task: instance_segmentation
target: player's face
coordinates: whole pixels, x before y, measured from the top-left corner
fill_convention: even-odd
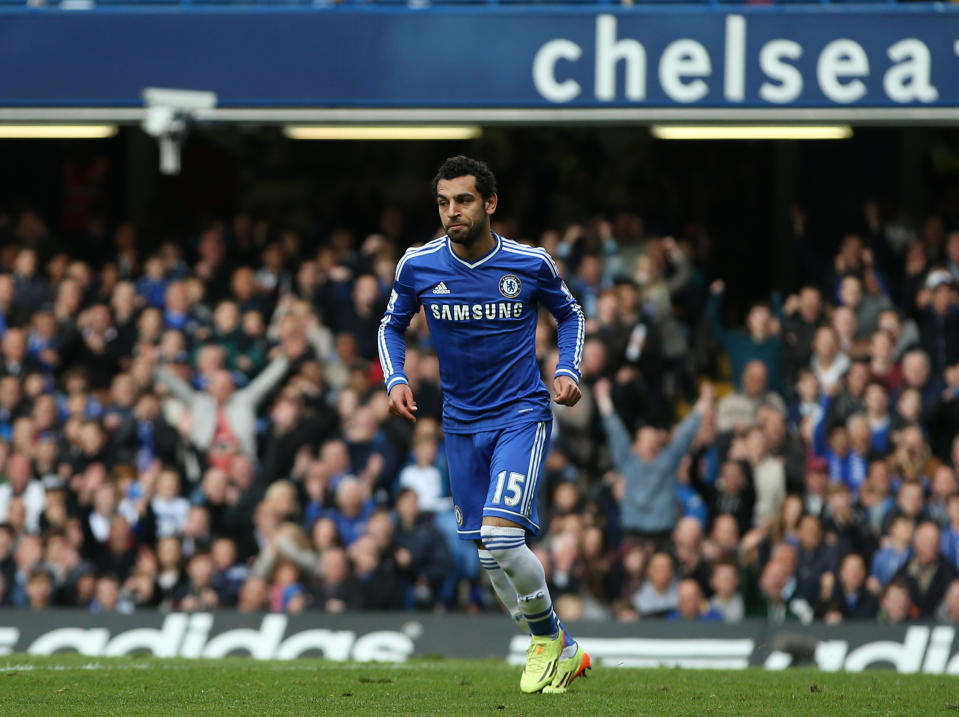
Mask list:
[[[437,204],[440,218],[445,231],[453,242],[468,246],[489,235],[490,231],[489,217],[495,210],[497,198],[495,194],[484,200],[477,189],[474,176],[467,175],[447,180],[440,180],[437,185]]]

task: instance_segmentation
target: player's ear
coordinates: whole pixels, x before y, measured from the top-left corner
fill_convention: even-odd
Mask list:
[[[498,197],[496,193],[492,193],[489,197],[486,198],[486,212],[491,215],[495,212],[498,202]]]

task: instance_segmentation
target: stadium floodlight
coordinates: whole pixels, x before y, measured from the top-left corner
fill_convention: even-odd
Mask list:
[[[407,125],[390,126],[386,125],[355,126],[345,125],[288,125],[282,130],[287,138],[299,140],[466,140],[478,138],[482,133],[482,128],[477,125],[427,125],[423,126]]]
[[[79,124],[75,125],[47,124],[0,124],[0,139],[101,139],[113,137],[117,134],[118,129],[116,125]]]
[[[142,124],[144,131],[158,139],[160,154],[160,172],[169,175],[178,174],[180,170],[180,152],[191,123],[196,120],[198,112],[215,108],[217,101],[217,96],[214,92],[160,88],[145,88],[141,93],[147,108],[146,116]]]
[[[830,140],[847,139],[852,137],[853,131],[850,125],[718,125],[652,125],[649,131],[654,138],[668,140]]]

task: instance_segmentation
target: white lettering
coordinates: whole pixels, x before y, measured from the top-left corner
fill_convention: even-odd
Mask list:
[[[733,102],[742,102],[745,97],[745,62],[746,40],[746,21],[744,17],[739,15],[729,15],[726,20],[725,62],[724,67],[724,95],[727,100]]]
[[[485,317],[488,319],[496,319],[496,304],[486,304],[485,307]]]
[[[923,664],[922,669],[923,673],[943,674],[946,670],[946,666],[950,656],[950,651],[955,634],[955,629],[946,625],[933,628],[932,633]]]
[[[214,637],[205,647],[203,651],[203,657],[215,658],[222,657],[234,653],[245,652],[257,659],[271,659],[274,655],[284,633],[288,619],[285,615],[269,615],[263,618],[260,630],[246,629],[230,630]]]
[[[848,650],[848,641],[842,640],[821,640],[817,645],[815,651],[815,661],[820,670],[832,672],[841,670]]]
[[[46,633],[37,638],[26,651],[30,654],[49,655],[61,651],[75,651],[82,655],[97,656],[102,654],[103,649],[109,638],[109,630],[105,628],[92,628],[88,629],[76,628],[61,628]]]
[[[371,661],[394,662],[404,661],[413,653],[414,645],[411,638],[401,633],[393,631],[375,631],[367,634],[357,639],[352,652],[352,658],[357,661],[366,662]]]
[[[849,653],[845,663],[845,670],[853,672],[860,672],[873,663],[882,662],[891,663],[899,673],[918,673],[929,634],[929,627],[909,627],[905,637],[904,644],[892,641],[878,641],[865,644]]]
[[[469,305],[461,304],[459,305],[455,305],[453,309],[454,315],[454,320],[469,320]]]
[[[19,638],[20,632],[18,628],[0,627],[0,655],[7,655],[11,653]]]
[[[888,49],[887,54],[892,61],[897,63],[888,69],[884,76],[883,84],[886,94],[895,102],[905,103],[914,101],[925,102],[935,102],[939,96],[937,89],[931,83],[931,59],[929,49],[921,40],[910,38],[897,42]]]
[[[482,319],[483,314],[482,305],[476,304],[472,306],[472,312],[473,318],[477,320]]]
[[[708,93],[708,85],[701,79],[696,79],[686,82],[683,78],[699,78],[708,76],[711,72],[710,58],[705,48],[699,42],[689,39],[679,39],[669,44],[664,51],[659,63],[659,80],[664,91],[675,101],[685,103],[696,102]]]
[[[866,92],[866,85],[860,79],[853,79],[847,82],[841,82],[839,78],[866,77],[869,72],[868,58],[861,45],[851,39],[838,39],[831,42],[822,50],[817,63],[817,77],[821,89],[828,98],[839,103],[851,103],[861,98]]]
[[[574,79],[567,79],[561,82],[556,79],[555,70],[557,62],[562,59],[574,62],[580,58],[583,50],[575,43],[566,39],[556,39],[546,43],[537,51],[533,63],[533,79],[536,89],[546,100],[557,103],[567,102],[580,95],[581,87]]]
[[[107,656],[117,656],[131,654],[137,652],[146,653],[161,657],[171,657],[176,656],[187,625],[187,616],[181,613],[167,615],[160,629],[142,628],[134,629],[123,632],[113,637],[105,646],[101,654]]]
[[[760,66],[764,74],[777,83],[763,82],[759,90],[760,97],[768,102],[780,104],[792,102],[798,98],[803,88],[803,78],[798,69],[784,61],[785,59],[798,60],[802,54],[802,48],[798,43],[791,40],[777,39],[765,44],[760,51]]]
[[[521,303],[518,302],[513,304],[513,314],[514,318],[518,318],[521,316],[523,307]]]
[[[452,314],[451,316],[450,306],[447,304],[443,304],[441,308],[442,308],[441,313],[441,317],[446,320],[452,320]]]
[[[439,319],[440,317],[440,312],[439,305],[437,304],[431,304],[430,307],[434,318]]]
[[[325,659],[337,661],[345,661],[349,659],[351,649],[355,640],[355,633],[347,630],[335,631],[323,629],[315,629],[296,633],[285,640],[279,647],[274,658],[285,660],[300,657],[307,653],[315,652]]]
[[[208,638],[210,630],[213,624],[213,616],[208,613],[196,613],[191,617],[187,633],[182,642],[179,655],[183,657],[194,658],[200,657],[204,646]]]
[[[511,318],[511,314],[512,312],[510,303],[499,303],[499,310],[498,314],[500,319],[507,319]]]
[[[613,101],[616,95],[616,68],[621,59],[625,64],[625,95],[627,99],[637,101],[645,99],[646,63],[646,53],[644,47],[634,39],[616,40],[617,24],[616,17],[612,15],[599,15],[596,22],[595,94],[596,100]]]

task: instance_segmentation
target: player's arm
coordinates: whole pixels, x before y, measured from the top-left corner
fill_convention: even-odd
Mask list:
[[[555,264],[544,252],[544,258],[539,277],[539,297],[541,302],[556,319],[558,326],[559,359],[554,376],[555,401],[560,404],[572,406],[580,400],[581,393],[578,385],[581,377],[580,369],[585,331],[585,319],[581,307],[572,295],[559,273]]]
[[[406,342],[406,331],[412,318],[419,309],[420,302],[412,286],[403,282],[400,272],[410,272],[409,268],[402,264],[398,270],[389,302],[378,331],[378,349],[384,380],[389,397],[390,412],[415,422],[416,405],[404,370]]]

